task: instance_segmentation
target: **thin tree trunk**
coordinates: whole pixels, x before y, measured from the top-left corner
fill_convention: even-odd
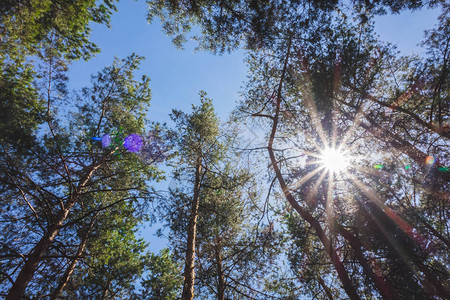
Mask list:
[[[369,125],[362,122],[358,122],[357,125],[370,133],[378,139],[387,143],[391,146],[400,151],[404,153],[422,167],[427,167],[426,162],[427,154],[405,140],[401,137],[397,135],[392,133],[379,125],[374,119],[367,115],[365,115],[365,119],[371,124]],[[441,178],[447,182],[450,182],[450,172],[435,172],[434,175]],[[349,120],[353,121],[353,119],[347,112],[341,111],[344,116]],[[435,162],[435,168],[438,169],[445,166],[439,162]],[[348,104],[344,102],[340,102],[346,105],[352,107]]]
[[[372,216],[373,220],[375,221],[376,225],[386,238],[387,241],[391,244],[393,248],[398,254],[405,264],[405,266],[412,270],[419,271],[423,274],[425,278],[418,278],[425,292],[431,297],[437,295],[444,299],[450,299],[450,291],[445,288],[428,267],[429,266],[424,265],[424,261],[418,257],[418,253],[411,248],[410,246],[398,243],[394,236],[389,233],[389,230],[385,223],[377,219],[376,216]],[[393,213],[388,213],[390,209],[389,208],[385,209],[382,208],[382,210],[388,218],[392,219],[394,223],[398,225],[407,235],[407,231],[393,219]]]
[[[224,277],[224,273],[222,264],[222,260],[220,250],[220,243],[219,238],[216,238],[217,242],[215,246],[215,253],[217,270],[218,282],[218,300],[224,300],[225,284]]]
[[[290,54],[291,42],[289,42],[288,50],[281,77],[277,93],[276,106],[276,110],[273,119],[273,123],[268,145],[268,150],[272,166],[279,183],[286,198],[289,203],[299,214],[299,215],[313,227],[323,245],[326,252],[329,256],[337,272],[344,289],[351,300],[361,300],[355,288],[348,275],[342,262],[328,237],[327,237],[318,220],[315,218],[298,203],[290,192],[290,191],[283,177],[273,150],[273,144],[278,124],[281,102],[282,82],[283,82],[287,66],[288,59]]]
[[[27,286],[32,278],[43,256],[53,242],[67,217],[70,210],[75,205],[82,190],[94,172],[101,164],[96,164],[90,168],[90,171],[81,179],[76,191],[69,200],[66,205],[57,215],[45,234],[27,257],[24,265],[18,275],[5,300],[13,300],[20,299],[23,295]]]
[[[67,268],[65,272],[61,278],[57,287],[51,296],[51,300],[56,300],[67,284],[70,278],[70,277],[74,271],[77,264],[81,256],[84,251],[89,235],[94,225],[96,218],[97,217],[99,213],[97,213],[93,218],[88,227],[85,233],[82,238],[81,243],[79,244],[77,252],[74,259],[71,262]]]
[[[192,300],[194,296],[195,270],[195,257],[196,237],[196,233],[198,214],[200,193],[201,179],[201,158],[199,157],[196,162],[195,181],[194,192],[188,228],[187,237],[187,244],[185,264],[184,277],[184,283],[182,295],[182,300]]]
[[[108,294],[109,290],[109,286],[111,282],[111,281],[110,279],[107,283],[107,285],[101,296],[101,300],[105,300]]]
[[[373,282],[380,293],[383,299],[398,299],[398,297],[383,275],[379,275],[374,272],[372,268],[369,264],[367,260],[362,251],[362,246],[360,242],[357,237],[343,227],[339,225],[338,227],[338,231],[348,242],[355,253],[355,255],[359,262],[362,267],[363,271]]]
[[[317,275],[318,281],[320,285],[321,285],[325,292],[328,298],[328,299],[333,300],[334,300],[334,298],[329,287],[327,286],[322,278],[318,273]]]

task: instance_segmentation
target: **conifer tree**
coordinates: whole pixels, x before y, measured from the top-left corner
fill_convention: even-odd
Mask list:
[[[219,133],[218,128],[218,120],[214,112],[212,105],[211,100],[207,98],[205,92],[200,92],[201,102],[201,106],[193,106],[193,113],[188,115],[180,111],[173,111],[172,118],[176,122],[179,133],[178,145],[180,158],[178,173],[185,172],[192,187],[192,191],[187,195],[183,195],[176,205],[175,210],[173,207],[168,209],[174,209],[173,215],[169,217],[173,220],[170,225],[174,231],[186,232],[185,241],[183,241],[185,257],[184,280],[182,299],[193,299],[194,295],[195,271],[195,255],[197,244],[197,228],[199,212],[201,190],[203,186],[205,176],[208,171],[217,161],[220,149],[217,139]]]
[[[63,274],[57,263],[67,260],[74,262],[77,247],[82,247],[84,231],[89,229],[81,224],[101,225],[94,215],[106,216],[115,205],[125,205],[116,220],[135,220],[126,226],[136,225],[140,202],[149,196],[146,180],[160,176],[155,166],[142,161],[137,154],[126,149],[123,145],[123,139],[132,134],[143,135],[144,115],[150,99],[149,80],[145,76],[142,81],[133,80],[133,72],[138,66],[141,57],[133,55],[123,60],[116,60],[113,66],[106,68],[93,79],[93,86],[84,90],[77,99],[78,107],[69,123],[60,121],[56,108],[61,107],[66,95],[63,90],[47,93],[46,110],[42,115],[40,127],[29,133],[33,141],[27,149],[16,148],[13,144],[2,143],[1,176],[3,229],[9,233],[1,238],[3,257],[8,259],[2,261],[2,277],[3,287],[9,290],[7,298],[13,299],[22,296],[30,283],[30,294],[42,293],[41,288],[47,289],[49,285],[39,285],[40,280],[57,282],[58,274]],[[64,76],[48,74],[50,87],[63,88]],[[100,136],[108,137],[112,140],[103,145],[91,138]],[[140,137],[140,143],[143,148],[147,147]]]
[[[174,178],[177,185],[170,190],[170,198],[162,200],[161,209],[170,228],[169,238],[176,257],[185,262],[185,273],[183,299],[192,299],[194,287],[196,296],[208,298],[208,295],[215,294],[220,299],[225,299],[244,296],[259,297],[264,296],[264,273],[272,269],[269,263],[276,255],[275,245],[271,245],[276,239],[276,233],[268,227],[258,231],[255,215],[255,206],[260,200],[260,194],[250,170],[242,162],[237,152],[232,152],[230,148],[234,131],[221,133],[219,121],[215,115],[211,102],[202,91],[200,106],[194,106],[191,114],[174,111],[173,116],[179,132],[179,151],[174,170]]]
[[[313,259],[308,247],[320,245],[320,256],[315,258],[311,275],[326,297],[344,292],[351,300],[374,295],[387,299],[407,298],[408,289],[418,297],[449,298],[448,270],[445,266],[448,236],[445,198],[449,176],[445,147],[448,143],[446,117],[441,113],[447,109],[448,79],[448,6],[442,2],[415,3],[411,2],[354,2],[350,8],[337,2],[324,4],[317,1],[295,1],[182,2],[151,1],[150,14],[160,16],[171,34],[182,33],[192,21],[204,29],[198,40],[204,49],[219,52],[235,49],[240,43],[250,50],[248,58],[250,73],[243,102],[238,108],[237,118],[257,119],[258,131],[266,133],[267,144],[254,145],[253,150],[267,147],[271,167],[290,208],[295,210],[312,233],[306,236],[291,235],[303,240],[305,255]],[[375,40],[372,17],[389,9],[394,12],[422,7],[426,5],[436,5],[442,9],[438,27],[428,32],[429,58],[398,58],[392,46]],[[328,148],[345,150],[352,164],[344,171],[334,171],[324,161],[323,154]],[[340,286],[335,291],[329,290],[329,277],[340,279]],[[334,268],[320,269],[318,264],[327,260]],[[298,270],[298,259],[292,259],[294,271]],[[288,222],[291,233],[296,233],[294,223]],[[426,211],[418,212],[419,208],[427,207]],[[373,162],[379,156],[383,162]],[[432,226],[432,220],[439,220]]]

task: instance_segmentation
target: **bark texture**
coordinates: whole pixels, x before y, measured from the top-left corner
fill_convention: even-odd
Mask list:
[[[98,212],[92,220],[83,236],[80,244],[79,244],[77,252],[75,256],[69,265],[61,278],[57,287],[54,291],[51,296],[51,300],[56,300],[60,294],[66,286],[70,278],[70,277],[74,271],[77,264],[80,258],[83,253],[90,233],[94,225],[97,215],[98,217]]]
[[[215,246],[215,254],[217,271],[218,283],[218,300],[224,300],[225,298],[225,287],[224,272],[222,262],[220,242],[219,238],[216,238],[217,242]]]
[[[24,264],[8,294],[5,299],[8,300],[13,300],[20,299],[24,294],[27,286],[31,280],[38,266],[44,255],[57,236],[70,211],[78,200],[81,192],[93,174],[100,166],[100,164],[95,164],[89,168],[89,171],[81,178],[76,190],[65,204],[65,206],[61,209],[47,229],[47,231],[28,256]]]
[[[201,175],[202,170],[201,163],[201,158],[198,158],[196,163],[194,192],[193,199],[191,207],[191,212],[188,226],[187,239],[187,244],[185,265],[184,276],[184,282],[182,296],[182,300],[192,300],[194,297],[195,269],[195,254],[196,240],[197,224],[199,204],[200,197]]]

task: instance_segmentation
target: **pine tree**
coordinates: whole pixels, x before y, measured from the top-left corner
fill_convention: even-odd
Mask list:
[[[445,194],[449,177],[444,148],[447,143],[445,118],[448,72],[447,56],[448,52],[448,6],[439,2],[443,11],[438,28],[428,33],[429,58],[397,58],[391,46],[381,43],[374,37],[372,17],[388,7],[394,12],[423,6],[412,2],[355,2],[351,10],[335,2],[324,5],[317,1],[247,2],[218,3],[186,2],[182,5],[161,1],[151,1],[151,15],[159,15],[168,25],[169,33],[182,33],[192,20],[205,30],[200,38],[200,47],[217,52],[231,50],[241,43],[248,49],[250,74],[243,101],[239,108],[238,118],[258,118],[259,132],[266,132],[267,144],[253,147],[267,147],[271,166],[290,208],[296,210],[306,226],[312,229],[312,236],[296,236],[305,241],[304,254],[316,262],[308,284],[319,283],[324,296],[341,294],[344,290],[349,298],[356,299],[373,295],[387,299],[408,298],[406,290],[410,290],[418,297],[448,297],[449,289],[445,262],[448,256],[442,252],[447,242]],[[342,174],[327,169],[320,157],[325,148],[340,148],[346,151],[352,164]],[[335,292],[326,287],[329,276],[339,278],[341,285]],[[317,264],[326,261],[334,266],[324,274]],[[320,256],[313,258],[307,248],[320,246]],[[293,271],[298,272],[297,260],[293,260]],[[308,157],[305,163],[298,160],[299,156]],[[434,226],[430,222],[439,219]],[[419,208],[428,208],[419,213]]]
[[[153,164],[148,164],[123,146],[123,139],[132,134],[143,135],[144,115],[150,99],[149,80],[145,77],[140,82],[133,79],[133,72],[138,66],[141,57],[133,55],[123,60],[116,60],[113,66],[107,68],[94,77],[92,88],[84,89],[82,95],[77,97],[78,109],[68,123],[60,121],[56,108],[63,108],[62,102],[67,96],[62,89],[47,93],[46,106],[39,127],[29,133],[32,139],[31,146],[26,149],[18,149],[6,143],[2,145],[1,176],[3,221],[1,226],[8,234],[2,237],[2,254],[7,259],[2,262],[2,281],[9,280],[2,286],[9,290],[7,298],[17,298],[24,294],[28,284],[30,294],[45,294],[49,286],[59,281],[58,275],[64,273],[64,261],[75,261],[77,250],[82,246],[86,229],[92,237],[103,230],[104,234],[96,238],[100,241],[118,230],[99,229],[104,225],[94,216],[106,217],[116,205],[124,211],[116,210],[117,217],[110,220],[127,220],[129,235],[122,238],[123,243],[133,243],[133,227],[142,215],[138,204],[149,197],[147,180],[157,178],[159,173]],[[64,76],[49,74],[48,79],[51,87],[63,88]],[[111,143],[102,145],[91,138],[99,136],[110,137]],[[148,147],[140,138],[142,148]],[[90,222],[93,222],[93,229],[88,230]]]
[[[230,148],[234,131],[222,134],[211,103],[204,93],[201,93],[201,106],[193,106],[193,112],[189,115],[176,110],[173,115],[179,134],[179,157],[174,169],[174,174],[177,185],[170,190],[170,198],[163,200],[161,207],[164,218],[170,228],[169,238],[176,257],[185,262],[185,280],[183,294],[184,299],[193,297],[195,287],[197,297],[206,297],[214,293],[220,300],[243,296],[264,296],[264,278],[263,274],[271,269],[269,263],[276,255],[275,245],[270,244],[276,240],[276,234],[273,229],[258,230],[254,211],[260,195],[250,170],[243,165],[237,152],[232,152]]]
[[[211,100],[207,98],[205,92],[200,92],[201,102],[201,106],[193,106],[193,110],[192,114],[188,115],[180,111],[173,111],[172,118],[176,122],[179,133],[178,145],[180,157],[179,168],[176,172],[187,174],[192,189],[188,195],[184,194],[172,212],[173,207],[167,207],[167,211],[174,214],[170,218],[174,221],[170,224],[173,231],[185,232],[186,236],[185,242],[183,242],[185,255],[184,282],[182,297],[184,299],[193,299],[194,295],[195,271],[195,255],[197,244],[197,227],[199,212],[201,190],[203,186],[205,176],[211,166],[217,162],[218,154],[220,151],[220,146],[217,142],[218,128],[218,120],[214,112],[212,105]]]

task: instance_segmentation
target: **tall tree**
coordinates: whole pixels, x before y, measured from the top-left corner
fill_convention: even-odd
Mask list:
[[[244,296],[251,297],[271,296],[264,293],[264,273],[271,270],[270,261],[274,260],[276,252],[272,243],[276,243],[276,233],[271,225],[259,229],[255,215],[255,207],[260,201],[260,194],[249,168],[243,164],[238,152],[231,151],[232,140],[237,138],[237,131],[230,130],[225,133],[221,131],[210,100],[201,92],[201,106],[195,106],[191,115],[175,111],[173,115],[179,131],[179,160],[175,165],[175,181],[177,185],[170,190],[171,198],[162,200],[162,211],[165,220],[170,227],[169,239],[177,257],[185,261],[185,281],[183,297],[192,297],[192,293],[186,296],[186,290],[196,288],[198,297],[208,298],[212,293],[220,299],[224,299]],[[194,217],[196,219],[195,234],[191,231]],[[195,273],[195,282],[189,276],[189,272]],[[192,252],[196,257],[193,265]],[[201,160],[201,165],[196,164]],[[195,236],[195,241],[190,237]]]
[[[2,198],[2,227],[8,234],[2,237],[2,251],[4,259],[2,281],[9,280],[9,284],[5,284],[3,288],[9,288],[7,298],[14,299],[23,295],[27,287],[31,282],[31,294],[40,290],[39,278],[55,278],[55,273],[60,271],[52,270],[54,262],[67,259],[65,253],[76,253],[77,243],[72,244],[74,230],[87,219],[99,212],[124,202],[136,207],[140,200],[148,197],[146,180],[158,177],[158,172],[154,166],[140,159],[134,148],[139,146],[146,147],[141,138],[137,138],[136,145],[125,148],[123,138],[143,134],[144,116],[150,98],[149,81],[145,76],[140,82],[133,79],[133,72],[138,66],[141,57],[133,55],[124,60],[117,60],[112,67],[106,68],[93,79],[93,87],[84,90],[77,100],[79,107],[68,124],[59,120],[56,108],[61,107],[66,95],[62,89],[60,94],[47,90],[45,102],[47,108],[41,119],[44,123],[30,134],[33,139],[31,146],[25,149],[14,147],[14,144],[2,144],[1,178]],[[48,73],[49,87],[63,88],[64,77]],[[91,138],[103,135],[104,145]],[[45,277],[47,272],[53,273],[50,277]],[[34,275],[39,267],[37,279]],[[53,67],[53,72],[59,71]]]
[[[199,217],[197,241],[198,247],[197,253],[198,257],[198,286],[204,296],[213,294],[222,300],[243,297],[272,297],[269,293],[264,292],[266,276],[274,271],[273,264],[277,256],[278,235],[271,222],[262,222],[261,220],[265,215],[257,209],[264,205],[254,175],[243,162],[239,154],[231,150],[229,139],[223,139],[224,150],[226,150],[216,166],[205,175],[204,184],[200,197]]]
[[[202,27],[201,46],[214,52],[229,50],[242,43],[249,49],[250,78],[238,116],[266,120],[255,122],[268,137],[266,147],[275,176],[288,203],[313,230],[313,235],[308,238],[320,241],[322,253],[333,266],[328,272],[338,277],[348,297],[355,299],[375,292],[384,299],[407,298],[405,284],[419,297],[449,297],[448,270],[444,267],[447,256],[441,252],[447,240],[445,198],[449,176],[444,148],[447,143],[447,129],[442,112],[447,105],[443,100],[447,94],[448,6],[439,1],[443,10],[439,27],[429,33],[430,53],[429,61],[412,58],[397,58],[391,46],[382,44],[374,38],[371,17],[389,7],[394,12],[423,5],[412,2],[354,2],[353,10],[335,2],[324,5],[316,1],[226,2],[182,2],[151,1],[151,15],[158,15],[166,22],[169,33],[182,33],[191,19]],[[350,160],[352,165],[336,171],[325,154],[331,150],[336,160]],[[316,269],[314,273],[326,296],[330,295],[320,270]],[[428,207],[427,212],[411,214],[415,207]],[[428,223],[433,215],[439,219],[435,227]],[[359,230],[361,224],[367,224],[369,231]],[[344,159],[339,150],[352,158]],[[364,287],[356,282],[366,282]]]
[[[200,92],[201,102],[201,106],[193,106],[193,112],[189,115],[179,111],[173,111],[172,118],[176,122],[179,133],[179,141],[178,146],[180,154],[179,172],[184,172],[188,173],[189,179],[192,184],[192,194],[184,196],[186,203],[185,208],[177,211],[176,214],[183,214],[184,209],[189,210],[187,224],[180,224],[182,229],[186,231],[185,254],[184,283],[182,297],[184,299],[193,299],[194,295],[195,271],[195,254],[196,248],[198,215],[201,191],[206,173],[209,167],[213,165],[217,160],[220,150],[220,146],[217,142],[218,128],[218,120],[214,112],[212,105],[211,100],[207,98],[205,92]],[[184,218],[180,218],[177,222],[185,222]],[[171,226],[178,226],[180,225],[172,222]]]

